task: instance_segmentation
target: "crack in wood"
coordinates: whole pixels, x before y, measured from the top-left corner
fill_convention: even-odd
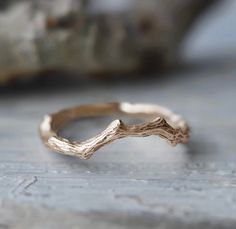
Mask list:
[[[28,188],[33,185],[38,181],[38,178],[35,176],[32,176],[25,178],[20,182],[19,183],[12,191],[11,194],[12,192],[13,196],[15,196],[21,194],[25,194]]]
[[[167,211],[168,213],[173,214],[175,213],[175,209],[168,206],[162,205],[164,204],[154,203],[148,203],[143,200],[140,196],[136,195],[115,195],[115,198],[118,199],[129,199],[133,200],[138,204],[141,206],[146,207],[152,210],[154,209],[158,209]],[[189,215],[189,211],[183,209],[182,212],[185,215]]]
[[[148,203],[144,202],[142,198],[141,198],[137,195],[115,195],[115,198],[118,199],[129,199],[133,200],[137,203],[142,206],[147,207],[151,209],[157,208],[160,207],[164,207],[159,204],[155,203]]]

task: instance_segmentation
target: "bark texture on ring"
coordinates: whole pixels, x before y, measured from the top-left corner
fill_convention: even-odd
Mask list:
[[[96,151],[103,146],[110,143],[114,140],[130,136],[137,137],[144,137],[152,135],[156,135],[167,140],[170,144],[174,146],[179,143],[187,143],[189,138],[189,129],[186,123],[180,116],[173,113],[169,110],[160,106],[149,104],[110,103],[105,104],[100,104],[84,105],[72,108],[62,110],[56,113],[46,115],[40,126],[40,135],[45,145],[51,150],[64,154],[78,157],[82,159],[89,159],[93,154]],[[151,121],[136,125],[130,125],[126,124],[121,120],[117,119],[110,123],[106,129],[94,137],[82,142],[72,141],[61,137],[57,135],[58,130],[71,121],[83,117],[93,117],[107,115],[114,115],[112,114],[143,117],[150,118]]]

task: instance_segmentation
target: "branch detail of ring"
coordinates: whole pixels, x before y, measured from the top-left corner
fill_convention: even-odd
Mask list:
[[[112,142],[112,141],[126,137],[144,137],[152,135],[156,135],[164,139],[173,146],[177,145],[179,143],[187,143],[189,139],[189,129],[187,125],[181,117],[173,113],[167,109],[156,105],[146,104],[113,103],[104,104],[84,105],[63,110],[53,114],[45,116],[45,117],[40,126],[40,133],[42,140],[47,147],[52,150],[67,155],[76,156],[82,159],[89,159],[94,153],[96,151],[103,146]],[[91,117],[107,115],[114,115],[112,114],[121,115],[127,115],[129,116],[149,118],[150,121],[145,121],[143,124],[131,125],[126,124],[121,120],[116,119],[103,131],[94,137],[82,142],[72,141],[58,136],[58,131],[67,123],[81,117]]]

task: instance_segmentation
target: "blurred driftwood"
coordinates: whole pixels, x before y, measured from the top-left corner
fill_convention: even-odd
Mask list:
[[[4,84],[15,79],[21,79],[43,70],[52,69],[61,69],[89,74],[122,73],[132,72],[142,69],[157,69],[169,64],[174,59],[178,45],[195,17],[214,0],[150,0],[146,1],[138,0],[68,0],[40,0],[36,1],[30,0],[13,0],[0,2],[0,84]]]

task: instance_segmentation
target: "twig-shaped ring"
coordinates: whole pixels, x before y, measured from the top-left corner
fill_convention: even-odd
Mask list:
[[[169,110],[161,106],[148,104],[132,104],[124,102],[125,103],[113,103],[99,104],[83,105],[76,107],[65,109],[55,113],[44,116],[44,119],[40,125],[40,135],[43,142],[50,150],[64,154],[78,157],[84,159],[89,159],[93,154],[97,150],[103,146],[115,140],[129,136],[142,137],[153,135],[157,135],[167,140],[170,144],[174,146],[179,143],[187,143],[189,139],[189,129],[185,121],[180,116],[173,113]],[[106,116],[107,115],[125,115],[147,119],[150,119],[142,124],[134,125],[130,125],[126,124],[120,120],[115,120],[103,131],[94,137],[82,142],[75,142],[58,136],[58,131],[69,122],[84,117]]]

